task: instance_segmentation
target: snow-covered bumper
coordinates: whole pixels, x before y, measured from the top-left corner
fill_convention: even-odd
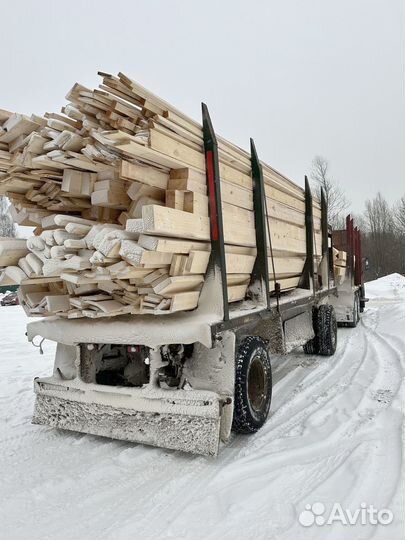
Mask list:
[[[75,431],[199,454],[213,456],[217,455],[220,442],[222,409],[227,407],[215,392],[207,391],[159,390],[155,389],[142,391],[138,389],[132,392],[128,389],[117,388],[113,391],[102,391],[98,385],[84,385],[83,389],[79,385],[71,387],[48,379],[35,379],[36,402],[33,419],[33,423]]]

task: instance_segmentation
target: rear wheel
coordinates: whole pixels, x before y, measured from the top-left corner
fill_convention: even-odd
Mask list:
[[[359,292],[359,301],[360,313],[363,313],[365,308],[365,291],[364,284],[360,286]],[[360,299],[361,297],[362,299],[361,301]]]
[[[360,319],[360,312],[361,314],[360,308],[360,304],[359,297],[357,293],[355,293],[354,296],[353,313],[352,317],[352,321],[351,321],[346,324],[350,327],[356,327]]]
[[[319,354],[325,356],[330,356],[335,353],[337,345],[337,324],[335,312],[333,306],[327,304],[323,304],[314,309],[313,314],[313,326],[315,337],[304,345],[304,352],[307,354]]]
[[[260,337],[250,336],[241,341],[236,357],[236,370],[235,387],[234,412],[232,430],[241,433],[255,433],[265,422],[269,413],[272,391],[272,380],[270,359],[266,344]]]
[[[333,306],[329,305],[321,305],[318,309],[318,326],[319,332],[318,336],[319,342],[319,354],[325,356],[331,356],[335,353],[337,345],[337,324],[335,312]]]

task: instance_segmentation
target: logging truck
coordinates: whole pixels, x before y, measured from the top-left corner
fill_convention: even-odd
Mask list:
[[[88,319],[48,318],[29,323],[27,333],[29,340],[38,346],[38,340],[48,339],[57,343],[53,375],[34,379],[36,399],[33,423],[216,457],[221,443],[226,443],[232,431],[249,434],[261,429],[269,414],[272,391],[271,355],[288,353],[302,346],[306,354],[334,355],[337,344],[337,322],[356,324],[365,301],[362,284],[360,235],[349,217],[347,230],[332,232],[328,224],[326,199],[322,193],[320,204],[319,232],[314,230],[314,203],[308,179],[305,183],[304,200],[305,260],[294,287],[289,288],[278,279],[276,250],[271,242],[273,217],[270,221],[262,168],[252,139],[251,147],[252,190],[256,256],[246,295],[241,301],[229,303],[227,281],[227,254],[225,242],[218,143],[207,109],[203,104],[203,133],[209,206],[210,240],[210,258],[197,309],[162,316],[128,315],[113,318]],[[334,252],[347,252],[345,277],[335,275]],[[284,241],[288,243],[288,226]]]

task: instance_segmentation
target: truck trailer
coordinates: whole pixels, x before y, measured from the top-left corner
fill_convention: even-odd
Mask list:
[[[333,355],[337,345],[337,309],[342,292],[335,279],[333,267],[333,235],[328,225],[326,200],[322,193],[321,208],[322,250],[320,263],[315,265],[313,211],[313,203],[309,180],[305,179],[305,208],[306,260],[297,289],[280,294],[276,282],[274,292],[270,293],[268,276],[272,273],[273,254],[268,242],[270,235],[262,170],[253,140],[251,146],[254,212],[257,254],[246,299],[235,304],[228,304],[227,294],[221,190],[217,139],[207,109],[203,104],[203,127],[210,214],[211,254],[198,308],[194,311],[174,314],[163,318],[126,316],[111,320],[94,320],[44,319],[28,324],[28,339],[33,342],[38,337],[58,342],[53,375],[34,379],[36,402],[32,423],[211,456],[217,455],[221,443],[227,443],[232,430],[239,433],[254,433],[264,424],[269,414],[272,393],[271,354],[285,354],[302,346],[307,354]],[[352,306],[359,293],[351,287],[344,291],[345,302],[352,293]]]
[[[338,277],[339,285],[337,289],[337,296],[332,298],[332,305],[334,306],[338,325],[352,327],[356,327],[359,322],[368,300],[365,295],[363,258],[362,251],[362,242],[360,230],[354,226],[354,220],[350,214],[346,217],[346,229],[334,230],[332,236],[332,241],[334,249],[346,254],[346,259],[344,268],[345,272],[340,281]]]

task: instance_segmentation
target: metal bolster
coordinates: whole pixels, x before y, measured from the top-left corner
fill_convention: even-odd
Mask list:
[[[355,235],[354,224],[354,220],[355,219],[351,218],[351,258],[352,278],[352,283],[354,286],[355,280]]]
[[[353,285],[357,284],[356,283],[357,271],[357,231],[356,227],[353,226],[353,241],[352,239],[353,245]]]
[[[327,284],[329,289],[331,279],[334,277],[333,256],[332,239],[330,245],[331,247],[329,248],[329,238],[332,238],[332,234],[329,232],[328,217],[328,210],[326,196],[323,188],[321,188],[321,217],[322,239],[322,256],[327,258],[328,284]],[[326,284],[322,284],[323,286]]]
[[[355,272],[354,263],[354,249],[355,245],[354,240],[354,233],[353,220],[349,214],[346,218],[347,247],[347,269],[351,279],[351,283],[354,284],[354,276]]]
[[[346,253],[347,251],[346,260],[346,264],[347,272],[350,273],[351,271],[351,225],[350,214],[346,216]]]
[[[363,272],[362,265],[362,261],[361,238],[360,231],[356,226],[355,231],[355,285],[358,286],[362,284],[362,278]]]
[[[358,258],[359,264],[358,285],[363,285],[364,270],[363,265],[362,241],[361,233],[360,228],[358,231]]]
[[[211,253],[210,264],[213,268],[218,270],[221,282],[223,305],[223,317],[224,321],[229,321],[229,313],[228,296],[226,274],[226,265],[223,222],[219,166],[218,145],[216,137],[207,107],[203,102],[202,104],[203,135],[205,156],[209,203],[211,242]]]
[[[322,254],[323,256],[327,255],[328,251],[328,216],[327,203],[323,187],[321,189],[321,217],[322,239]]]
[[[306,239],[306,259],[302,276],[300,277],[299,288],[311,289],[311,280],[315,290],[315,282],[314,277],[315,273],[314,268],[314,236],[313,213],[312,195],[309,183],[308,177],[305,175],[305,217]]]
[[[265,195],[265,191],[262,168],[257,153],[254,141],[251,137],[250,141],[252,173],[253,193],[253,203],[255,224],[256,238],[257,255],[252,274],[251,282],[255,282],[264,283],[264,289],[262,295],[266,302],[267,308],[270,309],[269,270],[268,261],[267,238],[267,217]]]

